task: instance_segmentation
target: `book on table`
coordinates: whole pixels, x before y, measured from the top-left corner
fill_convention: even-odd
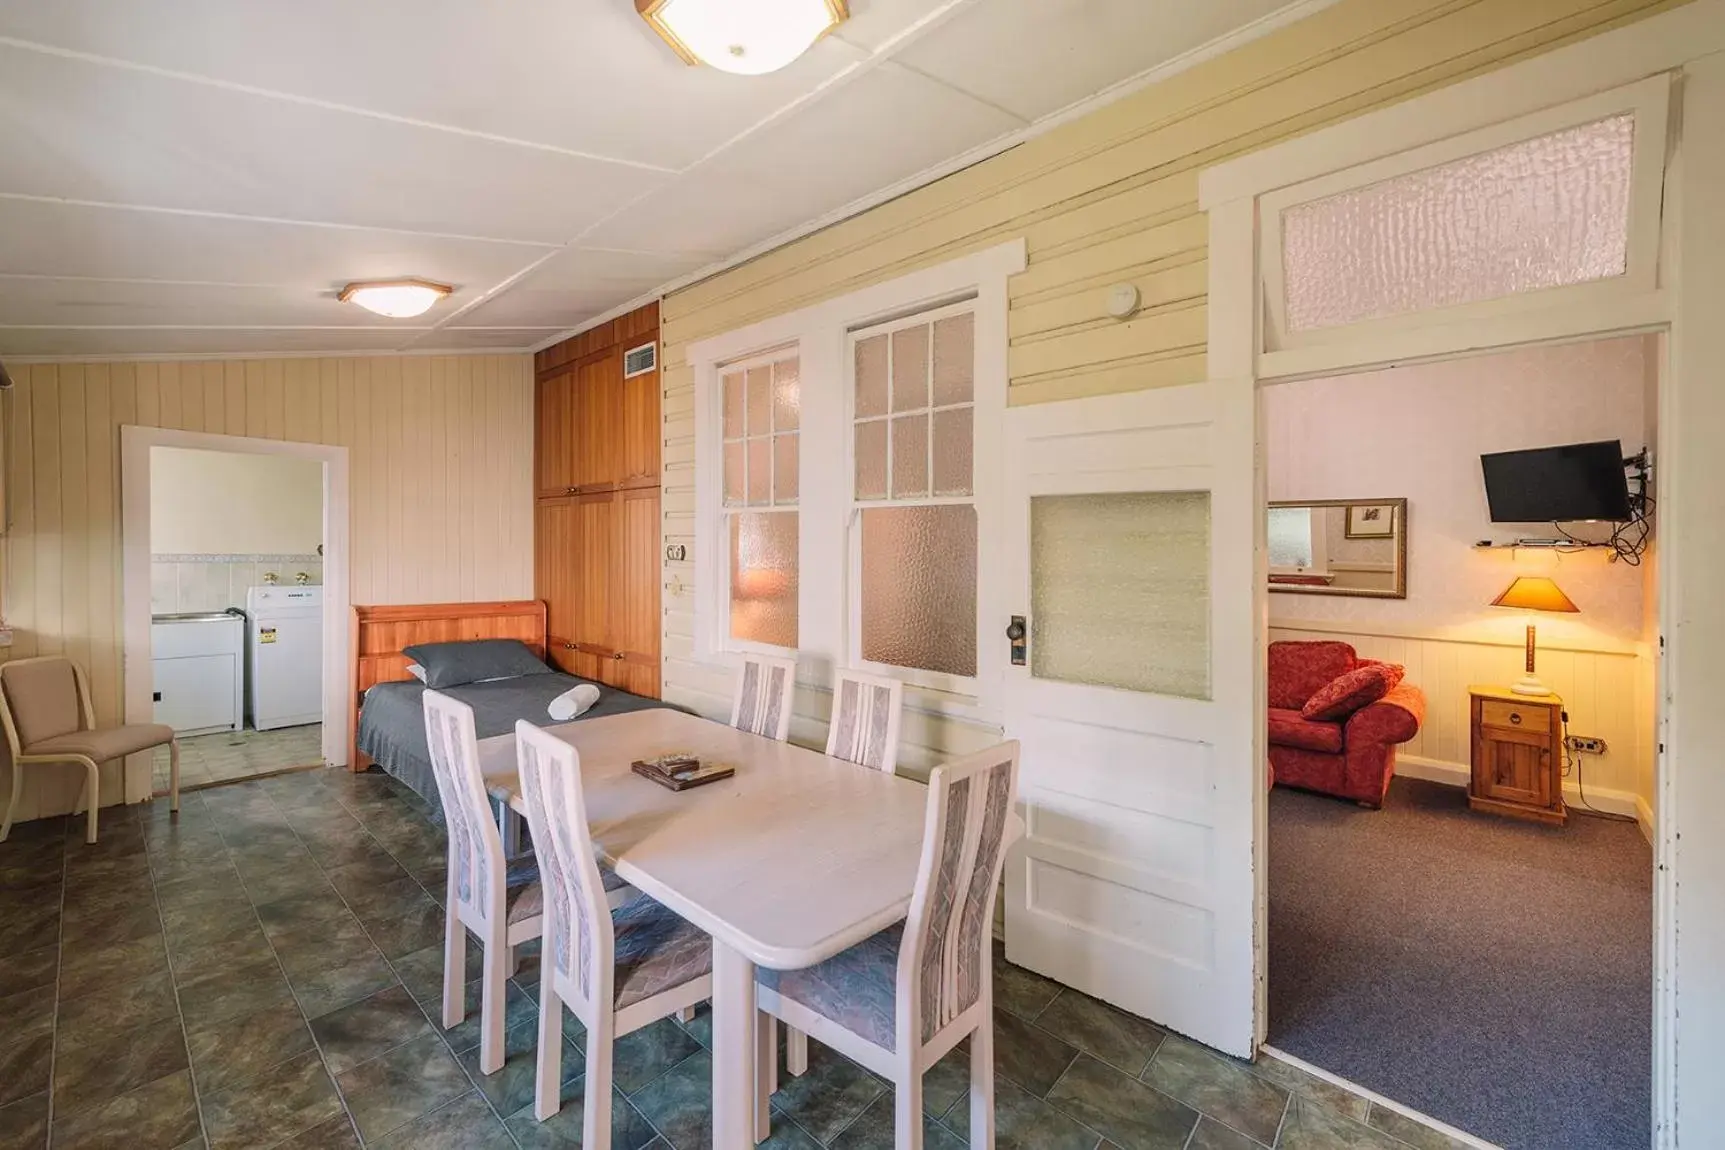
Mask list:
[[[671,790],[678,791],[715,782],[733,776],[736,770],[731,764],[713,761],[703,761],[699,756],[685,753],[671,753],[650,759],[633,761],[631,768],[635,773]]]

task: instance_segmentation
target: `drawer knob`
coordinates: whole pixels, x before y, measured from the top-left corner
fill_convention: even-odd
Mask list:
[[[1519,725],[1522,721],[1522,716],[1516,712],[1511,712],[1509,715],[1509,719],[1512,725]]]

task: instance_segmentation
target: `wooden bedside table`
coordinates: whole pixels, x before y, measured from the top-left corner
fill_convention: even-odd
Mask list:
[[[1469,687],[1471,699],[1471,777],[1468,790],[1471,809],[1562,826],[1568,817],[1562,795],[1562,700],[1557,695],[1533,696],[1516,694],[1504,686],[1476,685]]]

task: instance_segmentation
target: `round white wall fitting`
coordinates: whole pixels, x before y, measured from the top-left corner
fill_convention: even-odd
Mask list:
[[[1115,284],[1108,289],[1106,304],[1107,313],[1112,317],[1118,319],[1127,319],[1138,310],[1140,302],[1140,293],[1135,285],[1128,283]]]

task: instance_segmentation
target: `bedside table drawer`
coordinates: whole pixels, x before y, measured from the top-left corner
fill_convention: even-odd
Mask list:
[[[1480,720],[1483,725],[1515,730],[1550,733],[1552,720],[1552,708],[1544,705],[1525,705],[1483,698],[1480,702]]]

